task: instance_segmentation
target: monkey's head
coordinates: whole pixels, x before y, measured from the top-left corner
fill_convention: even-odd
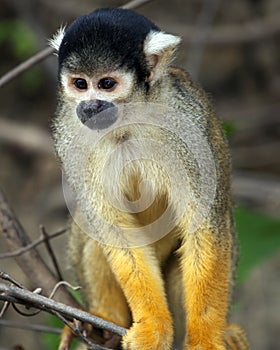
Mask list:
[[[130,10],[116,9],[100,9],[90,14],[80,17],[69,26],[65,32],[62,28],[51,41],[51,45],[57,50],[59,61],[59,86],[60,104],[68,104],[67,111],[75,115],[84,123],[91,119],[93,127],[97,129],[104,129],[116,121],[113,113],[111,117],[99,118],[97,114],[120,103],[127,102],[148,101],[151,94],[155,95],[155,88],[164,77],[167,67],[172,59],[174,50],[180,41],[178,37],[162,32],[157,26],[143,16]]]

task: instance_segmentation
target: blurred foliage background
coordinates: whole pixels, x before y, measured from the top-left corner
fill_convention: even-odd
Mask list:
[[[188,70],[202,85],[213,98],[216,108],[224,123],[230,142],[233,164],[233,189],[236,205],[235,218],[241,244],[240,253],[241,257],[238,275],[239,284],[236,293],[237,304],[234,309],[233,317],[247,329],[251,343],[251,348],[255,350],[279,350],[280,308],[280,159],[280,119],[279,115],[280,71],[280,4],[278,0],[236,0],[231,2],[223,0],[154,0],[137,10],[151,19],[165,31],[182,36],[183,40],[176,64]],[[49,131],[56,104],[56,81],[57,65],[55,56],[49,58],[17,78],[1,89],[0,134],[0,184],[28,233],[34,238],[39,234],[39,224],[44,224],[50,233],[67,223],[67,213],[62,193],[60,167],[53,153]],[[47,45],[47,41],[60,25],[69,23],[78,16],[90,12],[98,7],[123,5],[125,1],[105,0],[0,0],[0,47],[1,51],[0,76]],[[16,330],[0,326],[0,349],[11,349],[18,343],[26,349],[51,349],[50,339],[22,330]],[[1,268],[28,286],[28,282],[12,258],[0,262]],[[61,266],[68,266],[64,251],[66,236],[53,241]],[[33,322],[10,311],[5,317],[24,322]],[[64,279],[73,279],[67,267],[64,272]],[[0,253],[6,250],[0,233]],[[46,322],[42,314],[36,322]],[[48,260],[44,250],[40,247],[40,252]]]

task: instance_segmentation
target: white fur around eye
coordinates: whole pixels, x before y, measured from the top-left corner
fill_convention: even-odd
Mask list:
[[[49,45],[55,49],[57,53],[59,50],[59,48],[63,39],[65,32],[65,25],[64,27],[60,27],[56,33],[54,35],[49,41]]]
[[[77,74],[72,74],[66,70],[62,70],[60,80],[61,78],[62,89],[65,97],[70,99],[72,101],[92,100],[95,99],[104,100],[110,102],[118,101],[121,102],[126,100],[131,92],[133,88],[134,80],[134,74],[127,72],[117,71],[113,72],[100,76],[93,76],[89,77],[83,73]],[[117,83],[116,87],[113,91],[109,91],[103,90],[98,88],[98,83],[101,78],[112,77]],[[82,90],[78,91],[74,86],[73,81],[77,78],[85,79],[87,81],[88,87],[86,90]]]
[[[144,51],[147,56],[150,55],[156,55],[166,50],[166,49],[175,47],[180,43],[181,39],[182,38],[173,35],[162,32],[151,31],[147,36],[144,43]]]

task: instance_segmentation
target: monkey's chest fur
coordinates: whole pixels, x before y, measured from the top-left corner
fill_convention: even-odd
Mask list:
[[[81,228],[92,237],[101,242],[110,245],[130,247],[146,245],[158,242],[158,254],[163,260],[170,252],[170,248],[176,240],[176,231],[180,228],[176,210],[177,206],[176,198],[172,197],[172,179],[164,161],[164,157],[171,157],[167,154],[160,154],[162,145],[170,142],[170,151],[173,146],[172,142],[168,141],[170,138],[164,130],[155,130],[150,127],[128,126],[114,130],[103,137],[92,148],[90,143],[83,138],[81,143],[74,141],[71,147],[57,147],[60,153],[69,184],[73,190],[80,212],[79,216],[83,215]],[[163,240],[167,235],[169,239]],[[156,143],[160,147],[155,147]],[[178,158],[180,150],[178,149]]]

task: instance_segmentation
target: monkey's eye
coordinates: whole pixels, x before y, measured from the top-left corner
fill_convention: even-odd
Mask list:
[[[75,80],[74,78],[74,86],[79,90],[86,90],[88,86],[87,83],[88,82],[84,79],[80,78],[76,78]]]
[[[106,77],[106,78],[101,79],[98,83],[98,88],[101,89],[112,91],[115,87],[117,83],[113,78]]]

